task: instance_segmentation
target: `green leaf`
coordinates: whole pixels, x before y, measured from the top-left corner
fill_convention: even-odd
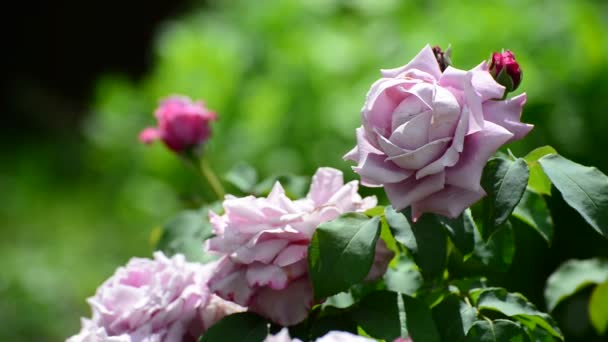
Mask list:
[[[528,183],[529,170],[526,162],[520,158],[514,161],[498,158],[490,160],[484,169],[482,177],[481,184],[489,196],[485,199],[487,204],[485,212],[484,224],[482,237],[487,238],[494,230],[497,227],[504,223],[511,214],[522,197]]]
[[[309,316],[314,317],[310,325],[310,330],[309,335],[306,340],[313,341],[331,331],[346,331],[355,334],[357,333],[357,325],[350,316],[348,310],[333,308],[335,307],[324,307],[317,315],[315,311]]]
[[[398,302],[398,294],[390,291],[376,291],[366,296],[351,313],[352,319],[359,325],[372,337],[389,341],[393,340],[401,335],[401,330],[400,326]]]
[[[479,310],[488,310],[497,311],[507,316],[515,319],[519,321],[530,329],[534,329],[538,326],[544,329],[554,336],[563,340],[562,334],[550,315],[537,310],[535,306],[531,303],[522,295],[518,293],[510,293],[501,288],[487,288],[489,289],[473,290],[470,294]]]
[[[236,188],[245,193],[251,193],[253,190],[258,180],[257,173],[255,169],[246,163],[240,162],[233,167],[225,176],[224,179],[236,187]]]
[[[473,324],[466,337],[466,341],[477,342],[527,342],[529,339],[522,327],[513,321],[502,319],[498,319],[494,321],[486,320],[481,320],[477,321]]]
[[[608,328],[608,280],[595,288],[592,294],[590,299],[589,310],[589,314],[591,322],[599,335],[604,335]]]
[[[467,333],[477,318],[477,309],[460,300],[458,296],[452,294],[443,299],[444,300],[432,309],[433,316],[438,328],[442,341],[449,341],[456,342],[463,341]]]
[[[441,276],[446,266],[447,242],[446,234],[440,222],[435,215],[427,214],[422,215],[414,224],[411,219],[410,209],[406,209],[401,213],[396,212],[390,207],[386,207],[385,216],[396,240],[404,244],[412,254],[416,263],[422,271],[423,276],[432,278]]]
[[[208,220],[207,214],[211,207],[203,207],[200,211],[194,210],[189,210],[183,211],[172,218],[163,226],[160,238],[156,247],[157,250],[162,250],[165,254],[170,255],[178,253],[184,254],[188,261],[205,262],[215,259],[215,256],[205,253],[203,247],[203,241],[213,236],[212,227]]]
[[[558,304],[563,300],[574,294],[585,287],[594,284],[598,284],[602,283],[608,279],[608,260],[600,259],[589,259],[587,260],[569,260],[562,264],[558,268],[548,279],[544,294],[547,307],[549,311],[553,311]]]
[[[404,255],[401,255],[394,267],[389,267],[384,277],[385,282],[388,289],[405,294],[412,295],[418,290],[423,283],[422,275],[420,273],[417,266],[411,259]]]
[[[444,227],[454,244],[460,251],[463,255],[467,255],[473,251],[475,242],[474,231],[476,228],[470,209],[466,209],[459,217],[452,219],[441,216],[436,216],[440,224]]]
[[[515,254],[515,240],[512,226],[508,220],[507,222],[494,231],[487,241],[483,240],[477,230],[474,231],[475,235],[475,247],[473,255],[481,261],[485,265],[497,271],[507,271],[512,262]]]
[[[538,162],[539,159],[548,154],[555,154],[557,153],[553,147],[549,146],[545,146],[534,149],[523,158],[528,164],[530,175],[528,183],[528,188],[538,194],[543,195],[551,195],[551,182]]]
[[[407,329],[413,341],[438,342],[442,340],[433,318],[431,310],[424,302],[416,298],[405,295],[402,295],[403,305],[405,310]]]
[[[532,191],[526,190],[521,200],[513,212],[513,216],[524,222],[538,232],[541,237],[550,245],[552,240],[554,229],[551,214],[543,197]]]
[[[341,216],[332,221],[321,224],[315,231],[308,249],[308,259],[309,273],[313,286],[315,298],[321,299],[346,290],[351,286],[362,281],[368,273],[373,263],[376,243],[380,233],[379,217],[369,218],[362,214],[350,213]]]
[[[576,210],[593,228],[603,236],[608,238],[608,177],[604,174],[594,167],[587,167],[576,163],[556,154],[551,154],[541,158],[539,162],[547,175],[555,186],[561,193],[566,203]]]
[[[199,342],[241,342],[243,341],[260,342],[264,340],[268,334],[268,324],[263,318],[250,312],[242,312],[227,316],[222,319],[209,328],[199,340]]]

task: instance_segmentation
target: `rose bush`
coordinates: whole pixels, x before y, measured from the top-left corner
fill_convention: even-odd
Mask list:
[[[158,127],[144,129],[139,136],[139,140],[147,144],[159,139],[163,141],[168,148],[178,153],[197,146],[201,144],[209,138],[211,133],[210,122],[216,120],[216,114],[207,109],[202,101],[193,102],[188,97],[182,96],[173,96],[161,101],[160,105],[155,112],[155,116],[158,122]]]
[[[293,325],[304,320],[313,304],[313,294],[307,271],[307,249],[314,231],[319,224],[337,218],[341,213],[363,211],[376,205],[376,197],[362,198],[358,193],[358,182],[354,181],[344,184],[341,171],[329,168],[319,168],[313,178],[309,193],[305,198],[293,201],[287,197],[281,185],[277,182],[267,198],[258,198],[251,196],[240,198],[228,196],[223,203],[225,213],[221,216],[211,213],[210,218],[216,236],[208,241],[208,250],[222,255],[217,268],[209,283],[211,289],[222,298],[235,302],[283,326]],[[383,242],[379,240],[374,264],[370,276],[378,277],[383,274],[392,255]]]
[[[194,340],[211,325],[226,315],[244,310],[244,308],[211,295],[206,283],[216,263],[200,264],[187,262],[183,255],[178,254],[168,259],[162,252],[154,252],[154,259],[134,258],[124,267],[118,268],[114,275],[104,282],[99,288],[95,296],[88,299],[93,311],[92,319],[83,319],[81,332],[67,341],[74,342],[85,341],[114,342],[170,342],[190,339]]]
[[[449,66],[442,72],[431,48],[427,45],[412,61],[401,67],[382,71],[382,77],[372,85],[362,110],[362,126],[356,130],[357,146],[343,157],[358,163],[352,169],[361,176],[362,185],[376,187],[383,186],[392,205],[397,211],[411,206],[414,219],[426,212],[455,217],[486,194],[480,184],[481,173],[489,158],[505,143],[522,138],[532,129],[532,125],[521,123],[520,117],[527,95],[523,94],[500,102],[506,89],[494,80],[485,61],[469,71],[462,70]]]

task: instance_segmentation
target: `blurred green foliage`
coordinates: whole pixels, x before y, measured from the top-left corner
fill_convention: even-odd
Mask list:
[[[262,176],[278,173],[312,174],[318,166],[332,166],[344,170],[347,178],[355,177],[340,157],[354,145],[354,130],[360,123],[359,112],[370,84],[379,77],[378,69],[400,66],[414,56],[425,44],[452,45],[454,66],[468,69],[502,48],[513,50],[525,74],[520,89],[529,93],[523,120],[537,125],[530,137],[509,147],[520,157],[534,147],[549,144],[571,159],[608,171],[608,161],[602,148],[608,141],[604,133],[608,130],[608,4],[600,0],[421,1],[369,0],[214,1],[160,26],[155,46],[154,69],[137,83],[120,75],[106,75],[99,80],[91,113],[83,128],[85,141],[73,139],[61,145],[10,147],[0,156],[0,185],[4,199],[0,212],[6,232],[0,244],[0,322],[0,340],[57,341],[79,330],[78,317],[90,315],[84,299],[93,294],[96,287],[131,256],[150,255],[149,231],[183,206],[193,207],[213,198],[212,193],[160,143],[148,148],[137,143],[136,136],[144,126],[153,124],[152,113],[159,98],[175,93],[205,100],[207,106],[220,115],[206,153],[219,174],[223,174],[241,160],[254,165]]]

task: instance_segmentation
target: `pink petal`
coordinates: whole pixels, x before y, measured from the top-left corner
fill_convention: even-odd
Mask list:
[[[427,111],[418,114],[403,124],[399,126],[394,130],[389,139],[395,145],[408,150],[414,150],[426,144],[429,138],[429,128],[431,124],[431,111]]]
[[[145,144],[149,144],[155,141],[156,140],[160,139],[160,133],[158,129],[154,128],[145,128],[139,135],[139,137],[138,137],[141,142]]]
[[[414,173],[413,171],[405,170],[396,166],[393,162],[386,161],[386,156],[377,154],[367,154],[366,158],[362,159],[358,166],[354,167],[352,169],[362,177],[362,184],[369,186],[380,186],[387,183],[397,183],[407,178]]]
[[[288,240],[280,239],[274,239],[255,243],[248,243],[240,247],[233,253],[229,256],[235,261],[245,264],[249,264],[255,261],[259,261],[265,263],[271,262],[282,249],[288,244]]]
[[[469,126],[467,131],[467,135],[474,133],[483,129],[484,121],[483,113],[482,108],[482,100],[480,95],[476,91],[472,83],[473,72],[469,72],[467,75],[467,80],[465,84],[464,95],[465,95],[466,105],[469,110],[470,116],[469,122]]]
[[[499,148],[508,141],[513,135],[504,128],[491,122],[486,122],[483,130],[471,135],[466,136],[463,151],[457,164],[450,168],[447,168],[445,172],[446,176],[446,184],[453,185],[466,190],[477,192],[483,191],[481,188],[480,181],[483,169],[489,159],[496,151]]]
[[[307,196],[309,198],[318,206],[325,204],[335,192],[339,190],[344,185],[342,172],[336,169],[324,167],[320,167],[316,172],[312,179],[310,190]]]
[[[256,263],[251,265],[247,269],[246,276],[249,286],[253,287],[260,286],[258,287],[268,286],[273,289],[283,289],[287,284],[288,278],[283,269],[277,265]]]
[[[445,177],[445,173],[438,173],[418,180],[411,178],[405,181],[398,183],[385,185],[385,192],[395,210],[399,211],[407,207],[412,203],[423,199],[444,188]]]
[[[273,263],[276,265],[283,267],[292,264],[301,260],[307,256],[308,245],[293,244],[282,250],[280,254],[278,254]]]
[[[495,80],[489,72],[489,69],[486,61],[482,61],[480,64],[471,70],[473,73],[472,84],[476,91],[481,97],[482,101],[486,101],[492,99],[498,99],[502,98],[505,90],[505,87],[496,82]]]
[[[431,75],[435,80],[439,80],[441,76],[441,71],[439,65],[431,48],[428,44],[408,63],[404,66],[398,68],[392,69],[384,69],[380,71],[384,77],[396,77],[408,70],[414,70],[416,69],[422,71]]]
[[[303,278],[288,285],[285,289],[279,290],[275,290],[268,288],[261,288],[252,300],[249,309],[261,315],[282,326],[290,326],[302,322],[308,315],[313,303],[313,293],[308,278]]]
[[[444,138],[442,139],[436,140],[425,145],[416,150],[404,153],[400,155],[390,157],[385,160],[391,161],[403,168],[412,170],[416,170],[424,167],[441,156],[446,149],[452,138]]]
[[[411,81],[403,79],[392,79],[382,78],[373,84],[367,95],[365,103],[362,109],[362,123],[368,133],[372,132],[376,129],[380,131],[383,135],[388,133],[391,129],[392,117],[394,111],[397,106],[408,94],[404,91],[400,92],[393,92],[389,94],[388,90],[398,86],[411,84]],[[375,140],[369,142],[374,146],[376,146]]]
[[[471,191],[450,185],[447,185],[444,189],[416,202],[412,203],[412,215],[414,219],[418,219],[423,213],[433,213],[453,218],[459,216],[465,209],[481,199],[485,195],[485,191],[477,192]]]
[[[454,132],[460,117],[461,109],[460,105],[454,94],[447,89],[442,87],[436,87],[436,88],[432,104],[433,109],[432,114],[432,118],[430,122],[428,141],[431,141],[448,137],[453,137]]]
[[[522,107],[526,102],[526,95],[525,93],[503,101],[487,101],[483,103],[483,110],[485,119],[501,126],[513,133],[513,137],[509,141],[519,140],[529,133],[534,126],[533,125],[521,122]]]
[[[429,94],[419,94],[415,92],[407,91],[412,95],[406,97],[394,110],[392,114],[391,124],[391,128],[393,131],[398,127],[409,121],[414,117],[423,112],[432,110],[431,103],[433,91],[431,87]]]

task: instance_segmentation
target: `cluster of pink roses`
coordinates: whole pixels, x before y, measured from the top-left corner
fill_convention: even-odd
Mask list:
[[[376,205],[376,197],[362,198],[358,193],[358,181],[344,183],[342,172],[331,168],[319,168],[313,177],[308,195],[303,199],[291,200],[278,181],[267,197],[250,196],[239,198],[229,195],[223,200],[223,214],[209,213],[215,236],[206,242],[207,251],[219,255],[219,261],[206,264],[188,262],[179,254],[169,258],[157,251],[152,259],[134,258],[103,284],[89,301],[93,311],[92,319],[83,319],[81,332],[67,341],[146,342],[194,341],[213,324],[226,315],[246,310],[255,312],[282,326],[294,325],[304,321],[315,303],[307,265],[308,248],[315,229],[321,224],[349,212],[362,212]],[[372,85],[362,110],[362,126],[356,130],[357,146],[343,157],[358,163],[352,169],[361,176],[362,185],[383,188],[396,211],[411,206],[414,220],[426,212],[455,217],[486,194],[480,184],[482,171],[489,157],[505,143],[522,138],[532,129],[532,125],[522,123],[519,118],[526,99],[525,93],[504,101],[505,93],[515,89],[521,80],[521,72],[511,52],[493,54],[490,66],[485,62],[468,71],[452,68],[449,53],[427,46],[409,63],[396,69],[382,70],[382,77]],[[146,128],[140,135],[140,141],[147,143],[160,139],[172,150],[180,154],[193,151],[210,137],[210,122],[217,118],[200,102],[193,102],[184,97],[172,97],[163,101],[156,113],[158,128]],[[375,260],[366,280],[378,279],[383,275],[393,255],[382,240],[378,239]],[[316,340],[321,342],[344,341],[372,341],[367,338],[340,332],[333,332]],[[298,341],[285,330],[267,337],[268,342]]]

